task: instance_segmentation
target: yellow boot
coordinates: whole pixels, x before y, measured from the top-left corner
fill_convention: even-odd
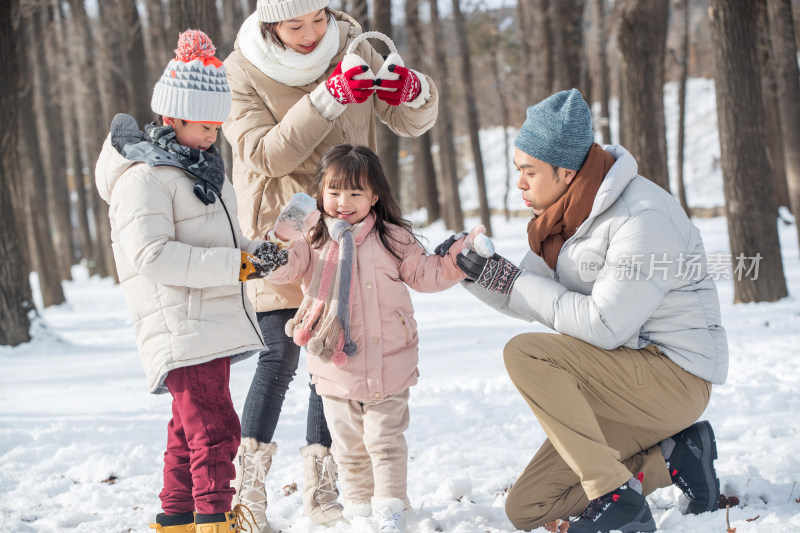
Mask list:
[[[194,533],[195,529],[194,518],[194,513],[186,513],[175,515],[168,515],[161,513],[157,515],[155,523],[150,523],[150,529],[156,530],[156,533]]]
[[[256,532],[255,525],[255,520],[249,509],[245,505],[237,504],[231,512],[208,515],[196,515],[195,529],[194,533],[233,533]],[[245,515],[245,510],[249,515],[250,520]]]

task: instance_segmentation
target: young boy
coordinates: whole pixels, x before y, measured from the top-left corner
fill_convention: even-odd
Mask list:
[[[229,483],[234,477],[233,459],[240,443],[240,423],[229,392],[230,364],[247,357],[263,347],[263,340],[241,282],[262,277],[286,261],[286,251],[279,251],[273,243],[251,241],[243,237],[237,219],[237,206],[233,188],[225,178],[222,159],[213,144],[221,124],[228,116],[231,100],[223,64],[215,58],[213,42],[201,31],[190,30],[180,35],[175,59],[170,62],[153,91],[151,109],[162,117],[162,125],[148,124],[142,133],[132,116],[120,114],[115,117],[97,163],[96,182],[101,197],[109,204],[112,244],[119,277],[135,329],[136,338],[151,393],[170,393],[173,398],[164,463],[164,485],[160,495],[163,510],[150,527],[160,533],[216,533],[240,531],[241,510],[230,508],[234,492]]]

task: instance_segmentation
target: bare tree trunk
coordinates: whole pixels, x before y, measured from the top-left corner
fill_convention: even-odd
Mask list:
[[[426,206],[427,222],[431,223],[439,219],[441,215],[436,173],[431,150],[432,146],[432,135],[430,131],[426,131],[423,135],[412,141],[414,154],[414,172],[419,191],[422,195],[422,205]],[[405,6],[406,23],[408,36],[408,48],[407,57],[410,65],[419,65],[422,61],[421,47],[425,41],[422,35],[418,13],[419,7],[419,0],[407,0]]]
[[[140,125],[151,121],[153,116],[150,105],[152,93],[152,85],[149,85],[150,72],[146,63],[146,59],[142,25],[136,6],[136,0],[116,0],[121,17],[122,27],[121,40],[125,57],[126,55],[125,69],[121,74],[131,108],[127,111],[135,117]]]
[[[766,0],[743,2],[735,0],[711,0],[709,11],[713,48],[716,93],[726,213],[728,224],[731,255],[734,266],[740,261],[757,269],[757,276],[734,276],[734,303],[775,301],[788,295],[783,271],[774,205],[772,201],[773,185],[772,180],[762,180],[762,174],[768,165],[765,151],[761,142],[763,131],[761,83],[757,42],[759,28],[752,22],[758,20],[758,3]]]
[[[375,117],[376,125],[378,154],[382,161],[387,178],[399,202],[402,190],[399,183],[399,166],[398,162],[399,146],[399,137]],[[391,38],[393,36],[391,20],[391,0],[374,0],[373,5],[373,29],[382,33]],[[385,44],[376,42],[377,50],[385,56],[390,52]]]
[[[622,76],[621,97],[625,105],[625,120],[620,123],[620,129],[625,131],[626,147],[639,163],[639,174],[655,182],[666,190],[670,191],[666,152],[666,132],[663,101],[664,67],[669,0],[625,0],[620,11],[620,22],[618,30],[618,45],[622,61]]]
[[[499,25],[501,21],[496,17],[492,17],[494,24],[491,30],[490,51],[491,60],[495,67],[494,77],[495,81],[494,85],[499,101],[500,121],[502,126],[504,149],[505,182],[506,186],[503,198],[503,210],[507,221],[510,217],[510,211],[508,205],[508,200],[512,181],[511,171],[512,165],[511,144],[509,138],[508,131],[510,124],[510,114],[506,92],[504,69],[505,62],[502,51]]]
[[[798,70],[793,22],[792,6],[790,0],[768,0],[769,25],[772,36],[772,46],[777,86],[780,126],[784,142],[783,151],[789,196],[789,204],[795,216],[800,216],[800,74]],[[800,224],[798,224],[798,236],[800,239]]]
[[[173,39],[167,25],[168,20],[161,0],[144,0],[148,21],[146,45],[146,56],[149,67],[148,86],[154,86],[172,55],[174,44],[168,44],[173,40],[177,41],[177,34]],[[235,5],[239,2],[231,2]],[[75,0],[70,0],[71,4]]]
[[[481,222],[486,228],[487,237],[492,235],[490,211],[487,198],[486,183],[479,133],[480,127],[477,107],[475,101],[475,91],[472,77],[471,60],[471,53],[469,48],[466,24],[460,8],[460,0],[452,0],[455,28],[461,59],[461,79],[464,86],[464,100],[468,132],[474,163],[479,203],[479,211]]]
[[[596,116],[594,122],[600,134],[602,143],[607,144],[611,143],[609,112],[609,100],[610,96],[609,81],[610,75],[606,47],[607,26],[605,12],[605,0],[591,0],[591,6],[594,20],[593,29],[594,68],[592,68],[592,100],[600,104],[599,116]]]
[[[21,178],[26,185],[26,205],[30,214],[28,224],[31,228],[35,244],[30,248],[32,264],[38,275],[39,285],[44,307],[63,304],[65,300],[58,264],[51,260],[54,247],[50,229],[52,223],[51,214],[47,205],[45,167],[42,157],[36,124],[23,115],[19,113],[19,123],[20,141],[19,145],[20,160],[27,163],[21,170]],[[20,69],[20,80],[26,84],[26,90],[23,91],[17,104],[18,109],[36,109],[34,102],[34,87],[37,82],[33,79],[39,73],[36,68]],[[21,44],[34,42],[34,37],[32,14],[28,13],[22,16],[19,35]],[[31,46],[21,46],[19,65],[30,65],[35,55]]]
[[[451,111],[448,105],[450,101],[448,82],[449,78],[444,46],[441,46],[442,26],[439,16],[436,0],[431,0],[429,4],[431,13],[431,29],[434,52],[435,70],[439,75],[441,82],[437,87],[439,91],[440,107],[436,127],[439,146],[439,156],[443,180],[443,197],[446,227],[454,231],[462,231],[464,224],[463,214],[459,192],[459,181],[457,173],[457,167]]]
[[[93,215],[92,224],[94,231],[89,259],[89,274],[107,277],[109,273],[104,255],[111,252],[110,242],[102,242],[100,234],[100,226],[97,221],[98,203],[105,203],[100,199],[94,186],[94,166],[98,156],[103,138],[103,128],[102,113],[97,113],[97,96],[100,92],[95,66],[95,46],[83,0],[70,0],[70,22],[67,33],[70,37],[74,51],[73,56],[74,102],[76,113],[76,121],[81,158],[87,169],[86,173],[81,172],[84,186],[86,209],[91,210]]]
[[[43,154],[47,159],[47,184],[46,189],[48,208],[52,216],[51,231],[54,237],[54,253],[62,281],[71,279],[70,268],[74,261],[70,207],[67,187],[64,144],[61,138],[64,127],[59,106],[59,84],[54,75],[55,69],[53,65],[58,54],[56,50],[54,39],[50,37],[52,30],[52,20],[47,4],[37,8],[37,42],[41,42],[43,46],[34,57],[33,66],[39,71],[34,96],[36,109],[40,110],[36,115],[39,138],[42,143]],[[30,45],[35,48],[35,44]]]
[[[171,0],[170,6],[171,33],[176,44],[179,34],[189,29],[200,29],[210,37],[214,43],[223,42],[220,23],[215,0]],[[168,41],[168,45],[172,47],[173,43]]]
[[[677,193],[680,204],[686,213],[691,215],[686,194],[684,178],[685,126],[687,81],[688,77],[690,17],[690,4],[689,0],[678,0],[678,4],[682,4],[682,40],[680,61],[680,74],[678,94],[678,110],[679,114],[677,146],[677,185],[678,189]]]
[[[577,88],[584,94],[587,92],[581,83],[581,76],[583,57],[583,31],[582,24],[584,0],[558,0],[550,2],[550,29],[553,39],[553,62],[554,68],[552,80],[551,91],[555,92]]]
[[[534,26],[531,22],[534,18],[532,11],[533,7],[530,0],[518,0],[516,4],[518,30],[519,36],[521,55],[521,64],[526,67],[520,69],[522,76],[522,92],[525,106],[533,105],[536,101],[537,96],[535,88],[534,73],[536,69],[532,68],[534,64],[534,58],[532,41],[536,38],[537,32],[542,26]]]
[[[531,25],[533,29],[535,42],[534,49],[538,58],[535,63],[537,67],[535,88],[532,101],[527,102],[527,105],[532,105],[548,97],[552,92],[550,84],[555,72],[553,43],[554,37],[553,30],[549,15],[550,11],[549,4],[558,0],[532,0],[532,8],[530,15],[534,17]]]
[[[370,25],[370,18],[368,10],[368,4],[367,0],[352,0],[352,7],[349,13],[362,27],[363,32],[369,31],[372,29]]]
[[[3,62],[5,83],[0,84],[0,151],[3,155],[0,164],[0,284],[3,288],[0,294],[0,345],[15,346],[30,340],[30,321],[28,313],[34,309],[30,284],[20,250],[26,246],[17,223],[18,211],[23,205],[14,201],[11,185],[19,182],[19,172],[17,156],[18,98],[19,92],[18,77],[19,69],[17,47],[23,45],[19,33],[20,6],[18,0],[11,0],[0,3],[0,58]]]

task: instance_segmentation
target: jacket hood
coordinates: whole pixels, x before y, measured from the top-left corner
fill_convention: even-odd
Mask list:
[[[121,150],[126,144],[140,142],[143,138],[143,134],[140,130],[136,121],[132,116],[125,114],[117,114],[112,121],[110,132],[103,144],[95,169],[95,176],[97,188],[101,198],[108,203],[111,197],[111,192],[115,184],[122,174],[137,162],[129,159],[122,155]]]

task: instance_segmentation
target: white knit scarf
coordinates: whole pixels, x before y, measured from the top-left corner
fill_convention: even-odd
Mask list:
[[[243,24],[238,34],[238,38],[240,49],[245,58],[267,76],[287,86],[296,87],[306,85],[318,79],[328,68],[339,47],[339,29],[336,21],[332,16],[328,20],[326,33],[313,51],[308,54],[301,54],[289,48],[282,49],[270,40],[265,40],[261,33],[257,13],[253,13]]]

